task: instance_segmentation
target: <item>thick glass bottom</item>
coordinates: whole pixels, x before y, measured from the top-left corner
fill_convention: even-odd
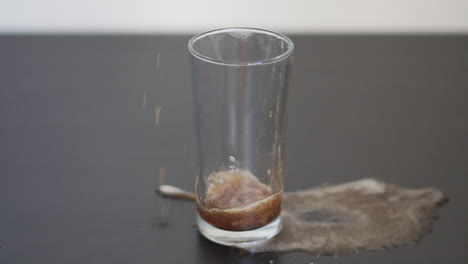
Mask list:
[[[253,230],[245,231],[229,231],[220,229],[215,227],[211,225],[205,221],[197,214],[197,223],[199,231],[208,239],[216,243],[229,246],[236,245],[240,245],[247,243],[259,242],[264,241],[271,238],[280,232],[281,228],[281,216],[279,216],[273,221],[269,224],[261,228]]]

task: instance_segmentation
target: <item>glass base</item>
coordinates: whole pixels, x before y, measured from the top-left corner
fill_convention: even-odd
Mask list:
[[[199,231],[208,239],[216,243],[224,245],[231,246],[236,245],[241,247],[247,243],[260,242],[264,241],[271,238],[280,232],[281,228],[281,216],[279,216],[273,221],[269,224],[261,228],[253,230],[245,231],[229,231],[220,229],[215,227],[211,225],[205,221],[197,214],[197,223]]]

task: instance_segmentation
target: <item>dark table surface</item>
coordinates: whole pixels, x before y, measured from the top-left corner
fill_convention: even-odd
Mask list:
[[[436,187],[448,193],[452,201],[439,211],[440,218],[434,225],[433,233],[423,238],[418,245],[354,255],[316,258],[305,253],[242,255],[231,249],[211,243],[199,235],[195,226],[195,206],[189,201],[163,200],[155,194],[162,167],[168,172],[164,182],[193,190],[194,178],[190,163],[192,155],[192,111],[189,61],[186,46],[189,36],[0,36],[0,263],[286,263],[468,263],[468,153],[468,36],[292,36],[296,49],[291,84],[285,190],[292,191],[324,183],[336,183],[370,177],[409,187]],[[161,225],[162,211],[168,209],[167,224]],[[155,116],[157,107],[160,111],[159,120]]]

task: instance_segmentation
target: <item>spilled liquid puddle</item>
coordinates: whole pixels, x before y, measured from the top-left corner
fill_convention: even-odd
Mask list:
[[[362,252],[368,250],[387,249],[406,244],[414,244],[431,231],[431,223],[436,219],[437,209],[448,202],[448,197],[437,189],[407,189],[372,179],[361,180],[332,186],[324,186],[296,192],[284,193],[282,208],[282,231],[272,239],[259,243],[241,244],[237,247],[250,252],[277,252],[282,253],[294,251],[305,251],[317,256],[324,255],[337,255]],[[179,189],[171,189],[165,185],[159,189],[161,194],[172,197],[193,199],[194,195]]]

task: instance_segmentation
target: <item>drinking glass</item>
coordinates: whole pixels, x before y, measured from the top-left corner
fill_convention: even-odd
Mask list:
[[[283,188],[283,172],[287,114],[288,77],[291,55],[295,46],[289,38],[281,34],[259,29],[247,28],[227,28],[215,30],[197,35],[189,41],[188,46],[191,57],[197,157],[196,167],[197,219],[198,228],[203,235],[214,242],[226,245],[266,240],[272,237],[280,231],[281,225],[280,213]]]

